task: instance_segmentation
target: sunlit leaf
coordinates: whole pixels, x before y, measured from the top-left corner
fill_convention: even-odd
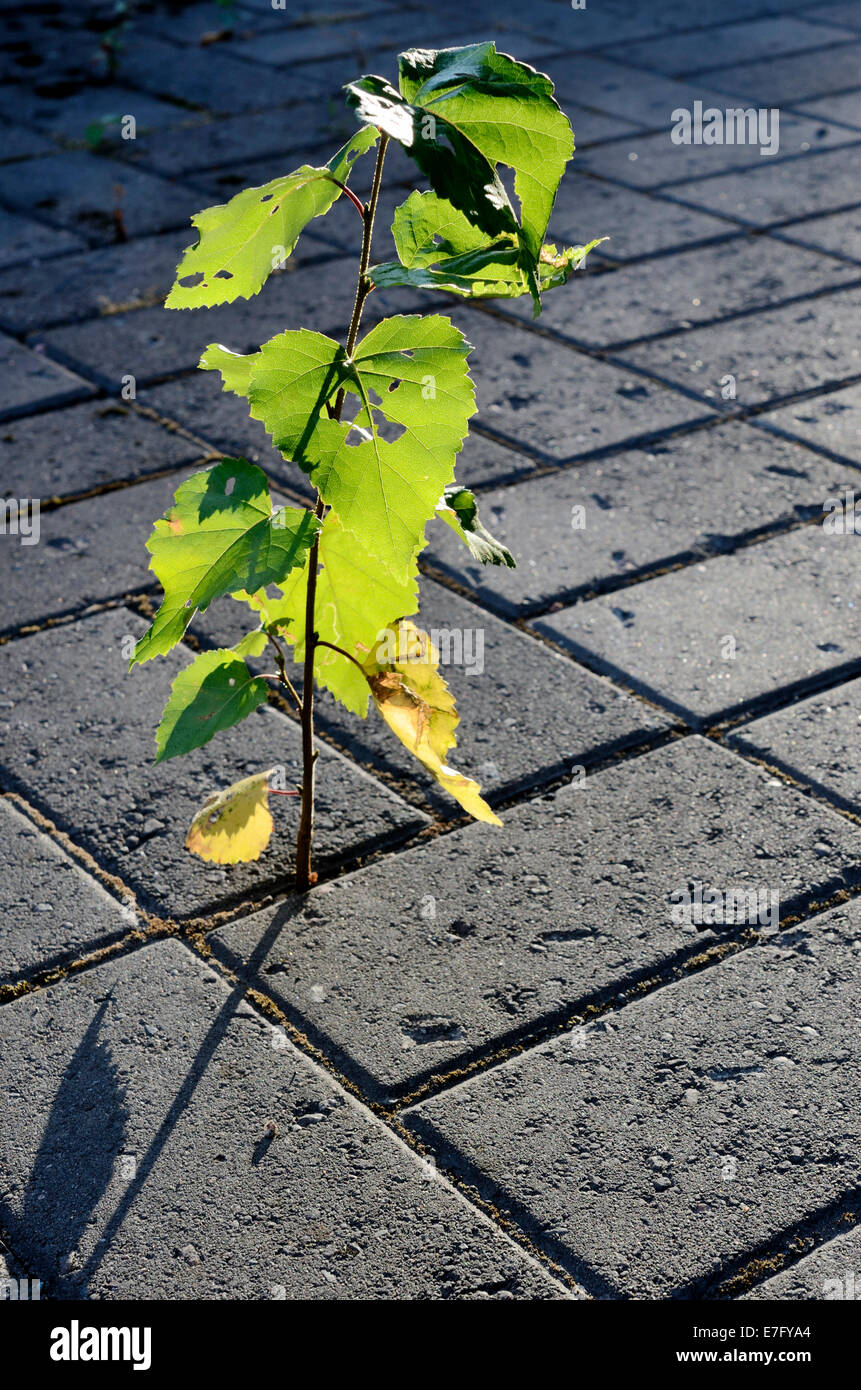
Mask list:
[[[439,657],[428,636],[409,621],[404,621],[384,636],[364,665],[375,704],[385,721],[403,744],[474,819],[497,825],[503,824],[480,795],[480,785],[449,766],[446,755],[456,744],[455,729],[459,722],[453,699],[438,671]]]
[[[257,861],[268,844],[273,828],[273,821],[268,806],[268,780],[273,768],[244,779],[209,797],[193,820],[185,842],[187,848],[202,859],[219,864]]]
[[[199,234],[199,242],[184,252],[173,287],[165,302],[167,309],[189,309],[229,303],[241,297],[249,298],[259,291],[270,274],[290,256],[306,223],[326,213],[342,193],[335,180],[346,183],[353,162],[374,144],[379,134],[369,127],[352,139],[325,167],[306,166],[259,187],[242,190],[227,203],[202,210],[191,219]]]
[[[503,565],[510,568],[516,568],[516,562],[508,548],[490,534],[480,521],[477,501],[472,491],[453,483],[447,488],[437,510],[439,515],[455,532],[468,548],[471,554],[483,564]]]
[[[320,526],[310,511],[289,508],[273,509],[266,478],[260,469],[242,459],[226,459],[212,468],[195,474],[181,484],[165,517],[156,522],[147,546],[152,555],[150,566],[164,589],[164,599],[154,622],[135,647],[130,666],[169,651],[182,637],[196,612],[205,610],[213,599],[238,589],[257,590],[286,577],[304,558]]]
[[[252,677],[244,660],[228,649],[202,652],[176,675],[156,736],[158,762],[186,753],[207,743],[217,733],[237,724],[266,700],[268,687],[265,679]]]

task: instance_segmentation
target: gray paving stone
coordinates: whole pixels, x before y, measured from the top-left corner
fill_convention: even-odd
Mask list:
[[[164,377],[195,369],[208,343],[221,342],[237,352],[250,352],[279,332],[305,326],[339,337],[345,336],[355,292],[355,265],[337,259],[310,264],[305,262],[270,278],[260,297],[198,312],[167,311],[160,305],[39,332],[38,338],[60,359],[89,373],[108,390],[119,393],[124,375],[133,374],[138,388]],[[428,303],[428,297],[409,291],[374,292],[362,321],[366,329],[386,314],[411,312]]]
[[[54,147],[51,142],[35,132],[19,124],[3,121],[0,125],[0,161],[6,162],[54,152]]]
[[[861,384],[764,413],[759,419],[763,425],[770,425],[822,448],[830,449],[854,462],[861,460]]]
[[[95,401],[9,422],[0,431],[0,496],[53,498],[83,493],[106,484],[139,477],[199,460],[203,452],[200,445],[143,418],[131,406],[115,402]]]
[[[779,1300],[830,1301],[857,1300],[861,1295],[861,1230],[856,1228],[850,1232],[839,1236],[816,1249],[813,1253],[743,1296],[745,1300]]]
[[[176,267],[184,249],[189,243],[189,231],[185,229],[156,236],[138,238],[131,242],[45,259],[34,265],[18,265],[13,269],[0,272],[0,320],[16,332],[23,333],[78,319],[100,317],[123,310],[161,303],[173,282]]]
[[[459,770],[477,779],[492,801],[583,764],[585,758],[605,755],[666,726],[670,721],[578,667],[426,577],[421,581],[418,623],[433,635],[442,659],[441,671],[456,700],[461,720],[451,761]],[[461,812],[456,803],[443,793],[371,709],[366,720],[357,719],[323,691],[315,701],[316,721],[331,741],[372,770],[381,769],[413,790],[414,798],[430,802],[437,813],[449,817]],[[248,609],[225,598],[198,617],[192,630],[215,646],[233,645],[250,628]]]
[[[693,100],[700,99],[706,105],[718,104],[718,89],[709,81],[709,86],[691,85],[591,54],[572,54],[556,61],[554,74],[558,99],[564,103],[569,101],[630,120],[647,129],[669,128],[672,110],[682,106],[692,108]]]
[[[422,47],[432,48],[456,46],[484,41],[488,37],[483,30],[473,30],[471,18],[462,11],[457,21],[432,10],[414,18],[399,11],[389,11],[339,23],[317,24],[268,32],[233,45],[231,51],[237,55],[267,65],[291,65],[344,57],[363,65],[363,52],[366,48],[402,50],[410,45],[412,33],[420,26]]]
[[[673,77],[681,77],[734,63],[772,57],[785,53],[802,52],[855,37],[851,29],[825,29],[817,23],[805,22],[804,17],[768,15],[743,24],[733,23],[709,27],[706,34],[699,30],[670,37],[665,35],[635,44],[621,46],[615,51],[625,63],[661,72]]]
[[[201,439],[202,443],[229,456],[245,457],[263,468],[269,478],[292,491],[310,497],[313,493],[307,477],[298,466],[285,460],[274,447],[262,423],[251,418],[247,401],[222,390],[220,378],[215,372],[193,371],[191,373],[142,392],[138,399],[141,406],[154,410],[167,420],[178,423]]]
[[[780,143],[778,153],[763,157],[757,144],[676,145],[670,140],[669,130],[649,135],[639,134],[633,138],[581,152],[577,168],[645,190],[669,188],[692,179],[720,175],[739,170],[757,171],[773,164],[782,164],[785,159],[830,147],[851,144],[857,137],[852,131],[832,121],[828,113],[804,115],[781,111],[779,129]],[[783,172],[788,176],[793,170],[787,169]]]
[[[599,248],[600,260],[623,261],[726,237],[736,229],[731,223],[667,199],[649,198],[632,190],[585,175],[569,174],[560,185],[548,235],[558,243],[581,244],[602,235],[611,238]]]
[[[14,266],[24,262],[33,261],[40,257],[60,256],[68,252],[77,250],[84,244],[81,239],[68,232],[45,226],[37,222],[0,209],[0,267]]]
[[[853,680],[746,725],[733,734],[730,741],[735,745],[786,769],[839,800],[843,807],[861,812],[861,774],[857,759],[846,751],[854,746],[861,720],[861,681]]]
[[[193,197],[189,190],[110,158],[77,151],[67,151],[51,156],[0,167],[0,199],[13,207],[35,212],[50,222],[83,234],[95,242],[113,242],[117,239],[114,212],[120,210],[127,235],[133,237],[177,227],[186,222]]]
[[[859,1061],[856,982],[860,944],[858,907],[853,905],[751,950],[531,1052],[406,1113],[407,1122],[435,1145],[447,1168],[473,1173],[503,1211],[512,1212],[601,1296],[657,1299],[678,1296],[699,1297],[717,1272],[859,1183],[859,1121],[852,1080]]]
[[[144,905],[175,918],[208,912],[224,901],[257,895],[292,872],[296,816],[294,803],[274,807],[276,828],[268,848],[256,863],[224,868],[195,859],[182,846],[193,815],[212,791],[272,765],[284,766],[287,786],[298,782],[301,757],[298,726],[268,706],[193,754],[154,767],[155,732],[174,677],[190,655],[180,650],[127,674],[128,638],[137,638],[146,625],[129,611],[110,611],[0,647],[2,761],[6,780],[93,854],[97,861],[140,894]],[[322,866],[380,838],[420,827],[426,819],[325,745],[318,764],[317,853]]]
[[[820,29],[820,40],[830,46],[793,54],[740,63],[724,69],[710,70],[707,75],[710,86],[714,89],[750,99],[764,106],[796,105],[800,102],[857,87],[861,53],[861,39],[831,43],[833,31]]]
[[[514,571],[476,564],[453,534],[440,528],[433,531],[428,562],[477,594],[490,608],[509,616],[525,616],[568,594],[586,590],[688,554],[705,555],[727,549],[734,539],[786,518],[812,516],[822,509],[824,499],[852,486],[855,474],[850,468],[824,460],[800,447],[730,421],[718,429],[695,431],[649,449],[633,450],[483,494],[479,502],[487,525],[515,554],[518,564]],[[625,608],[630,590],[616,597]]]
[[[816,20],[820,23],[845,25],[856,30],[861,30],[861,14],[856,0],[850,0],[847,3],[828,4],[816,10]]]
[[[164,942],[7,1006],[0,1019],[4,1106],[2,1219],[15,1247],[58,1297],[190,1299],[308,1299],[561,1298],[568,1292],[413,1154],[376,1119],[298,1052],[214,973],[177,942]],[[266,1135],[270,1119],[279,1132]]]
[[[572,126],[575,139],[575,156],[577,160],[576,169],[593,166],[593,160],[586,161],[582,156],[587,148],[615,140],[624,135],[641,136],[641,130],[630,121],[569,103],[564,108]],[[600,160],[594,161],[597,173],[599,170]]]
[[[859,109],[859,94],[858,89],[838,95],[832,95],[810,102],[805,102],[799,105],[798,110],[803,114],[843,124],[853,129],[861,129],[861,109]]]
[[[788,222],[859,203],[858,184],[861,173],[861,144],[851,144],[818,151],[794,162],[788,172],[779,158],[775,164],[766,158],[742,172],[674,184],[671,191],[673,197],[747,225],[763,227]]]
[[[116,491],[41,513],[38,544],[24,544],[14,536],[3,536],[0,554],[2,585],[0,592],[0,632],[7,632],[65,613],[82,611],[94,603],[135,591],[157,588],[157,582],[149,568],[150,557],[144,546],[154,523],[168,508],[184,473]]]
[[[471,1057],[578,1012],[594,996],[618,991],[736,931],[736,926],[698,927],[671,921],[671,895],[697,879],[708,886],[769,888],[778,891],[784,908],[813,884],[854,880],[861,869],[859,833],[848,821],[710,742],[691,738],[598,773],[505,813],[503,830],[474,824],[350,874],[310,894],[221,927],[209,939],[227,963],[240,969],[372,1094],[403,1096],[432,1074],[445,1075]]]
[[[74,95],[59,97],[39,96],[35,90],[16,95],[9,114],[29,125],[67,141],[83,142],[88,140],[88,127],[115,117],[134,115],[138,137],[150,130],[180,126],[189,121],[190,113],[186,107],[164,102],[119,84],[85,86]],[[121,138],[119,127],[106,126],[101,148],[109,146],[121,149],[134,146],[131,140]],[[176,131],[172,138],[183,139]]]
[[[782,240],[789,241],[834,253],[861,264],[861,208],[811,219],[789,228],[783,233],[779,234]]]
[[[3,373],[0,388],[0,420],[10,419],[35,409],[81,398],[93,393],[92,386],[64,367],[48,359],[44,353],[30,350],[4,334],[0,334],[0,369]]]
[[[578,344],[594,348],[615,348],[629,341],[661,333],[676,332],[730,315],[773,306],[780,301],[840,284],[858,282],[859,268],[798,248],[791,249],[771,239],[742,235],[717,244],[663,258],[658,273],[640,264],[620,267],[611,273],[585,277],[572,288],[578,295],[577,313],[571,314],[570,288],[545,295],[540,325]],[[501,301],[495,308],[528,323],[533,309],[522,300]],[[861,212],[854,219],[861,229]]]
[[[645,380],[511,324],[501,330],[499,323],[487,314],[457,306],[450,313],[476,350],[470,356],[470,370],[477,384],[478,420],[482,426],[513,445],[526,447],[553,460],[571,459],[628,439],[644,437],[709,415],[708,409]],[[568,288],[572,314],[574,294],[585,295],[592,292],[597,280],[584,278]]]
[[[0,981],[7,982],[47,962],[73,959],[93,945],[121,937],[138,923],[134,911],[109,894],[7,800],[0,800],[0,865]]]
[[[328,143],[333,151],[351,137],[356,128],[355,116],[347,108],[333,113],[320,109],[319,102],[301,103],[282,112],[279,120],[271,110],[205,120],[198,116],[194,124],[183,129],[181,138],[164,139],[160,135],[139,138],[126,153],[128,158],[146,163],[159,173],[174,176],[235,162],[239,175],[243,176],[250,163],[264,157],[289,159],[291,167],[322,151],[322,146]],[[253,186],[253,179],[249,177],[243,186]]]
[[[624,350],[624,360],[677,384],[718,408],[735,409],[804,392],[859,374],[861,358],[856,328],[861,289],[845,288],[834,293],[695,330]],[[734,396],[723,398],[723,389],[736,391]]]
[[[254,67],[216,46],[205,53],[205,60],[193,64],[184,48],[157,37],[139,35],[124,50],[120,72],[123,81],[157,97],[228,115],[241,111],[277,107],[284,99],[283,77],[265,69]]]
[[[855,597],[853,577],[858,560],[858,537],[827,536],[819,526],[811,527],[672,573],[536,620],[536,627],[608,674],[622,674],[627,682],[696,725],[739,711],[762,697],[823,676],[856,660],[861,630],[861,609]]]

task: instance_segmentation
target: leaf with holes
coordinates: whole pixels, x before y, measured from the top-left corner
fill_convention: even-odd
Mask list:
[[[301,564],[318,531],[319,523],[311,512],[286,507],[273,511],[268,485],[262,470],[242,459],[226,459],[212,468],[193,475],[178,487],[173,505],[155,527],[146,547],[152,552],[150,566],[164,589],[164,599],[154,622],[136,645],[129,667],[169,651],[182,637],[197,611],[203,611],[214,598],[241,589],[254,591],[285,578],[296,564]]]
[[[268,778],[275,769],[270,769],[244,779],[209,797],[193,819],[185,841],[186,847],[200,858],[217,864],[231,864],[256,861],[267,847],[273,828],[273,821],[268,806]]]
[[[271,273],[280,267],[292,252],[307,222],[328,212],[342,193],[338,184],[346,182],[354,160],[373,146],[379,134],[373,129],[362,130],[325,167],[304,166],[261,187],[244,190],[227,203],[207,208],[191,218],[200,235],[198,243],[185,251],[177,270],[176,281],[165,302],[167,309],[190,309],[225,304],[257,294]]]
[[[221,370],[225,388],[249,396],[252,417],[262,420],[278,449],[305,469],[327,504],[335,509],[345,529],[360,537],[366,550],[397,580],[405,581],[445,485],[452,480],[454,465],[475,406],[473,385],[466,366],[470,346],[460,331],[444,316],[397,316],[380,322],[357,346],[351,360],[334,340],[305,330],[280,334],[244,359],[215,344],[206,350],[200,366]],[[333,420],[326,412],[342,388],[358,408],[352,422]]]
[[[156,763],[184,754],[209,742],[215,734],[236,725],[267,699],[267,682],[261,677],[252,677],[244,660],[232,650],[204,651],[177,675],[172,685],[170,697],[156,734],[157,752]]]
[[[483,564],[503,565],[515,569],[516,563],[509,549],[490,534],[480,521],[477,502],[472,490],[453,484],[446,488],[443,498],[437,508],[438,514],[462,540],[473,556]]]
[[[365,668],[375,705],[385,721],[404,745],[435,778],[440,785],[474,818],[498,826],[503,824],[481,797],[479,784],[449,766],[446,760],[448,752],[456,745],[455,729],[459,722],[453,699],[438,671],[439,656],[427,634],[407,620],[385,634],[365,664]]]

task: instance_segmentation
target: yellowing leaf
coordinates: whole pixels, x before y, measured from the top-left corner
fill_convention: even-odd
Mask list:
[[[385,635],[364,666],[375,704],[384,720],[404,745],[473,818],[499,826],[503,824],[480,795],[479,784],[448,766],[445,755],[456,745],[455,729],[459,722],[454,700],[438,671],[439,656],[426,634],[409,621],[403,621]]]
[[[185,843],[187,848],[202,859],[219,864],[257,861],[268,844],[273,828],[273,821],[268,806],[268,778],[273,769],[267,770],[244,779],[209,797],[193,819]]]

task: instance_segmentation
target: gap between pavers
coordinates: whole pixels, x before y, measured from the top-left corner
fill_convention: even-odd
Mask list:
[[[440,655],[440,672],[454,696],[460,718],[456,745],[446,760],[481,784],[483,792],[493,803],[554,777],[570,776],[573,769],[655,736],[670,726],[671,719],[615,689],[609,682],[596,677],[431,580],[422,579],[417,623],[430,635]],[[329,739],[373,771],[381,771],[412,791],[412,799],[446,818],[464,814],[456,802],[437,788],[437,784],[385,725],[371,702],[365,721],[344,709],[327,691],[315,695],[315,720]],[[209,646],[231,647],[256,624],[247,606],[226,599],[217,601],[192,624],[192,635],[204,637]],[[253,669],[265,670],[272,659],[265,654],[249,663]],[[301,668],[295,664],[290,677],[301,692]]]
[[[257,1013],[211,969],[178,942],[162,942],[0,1009],[0,1079],[4,1114],[0,1150],[4,1180],[0,1217],[15,1251],[56,1298],[288,1299],[565,1298],[572,1294],[501,1232]]]
[[[0,422],[12,419],[42,409],[81,399],[94,394],[93,386],[73,372],[53,361],[40,351],[32,351],[4,334],[0,334]]]
[[[576,1030],[404,1113],[403,1119],[435,1152],[439,1161],[516,1220],[593,1293],[639,1299],[708,1298],[729,1267],[743,1288],[746,1254],[775,1241],[826,1203],[856,1190],[861,1176],[859,1157],[857,979],[861,941],[861,913],[857,901],[628,1006],[619,1013]],[[762,1277],[761,1261],[751,1261],[750,1282]]]
[[[816,515],[828,499],[856,483],[861,497],[861,472],[736,421],[692,432],[646,448],[628,450],[548,475],[484,492],[479,501],[484,524],[516,554],[517,569],[503,570],[474,562],[448,529],[436,528],[424,557],[429,564],[471,591],[494,611],[510,617],[527,616],[585,591],[618,586],[645,570],[731,549],[741,538],[763,528]]]
[[[743,1296],[745,1300],[857,1301],[861,1296],[861,1229],[857,1228],[822,1245],[812,1253]],[[847,1212],[847,1218],[855,1214]]]
[[[211,939],[215,952],[279,1005],[291,1020],[375,1098],[390,1100],[408,1097],[418,1086],[555,1028],[595,1001],[607,1002],[744,933],[744,925],[702,926],[673,919],[673,896],[698,880],[711,889],[768,887],[778,892],[784,918],[792,906],[861,881],[861,833],[844,819],[718,746],[693,737],[593,774],[558,791],[506,811],[502,830],[474,824],[400,853],[311,892],[218,929]]]
[[[269,847],[256,863],[227,867],[205,863],[184,849],[185,835],[193,816],[211,793],[265,768],[281,766],[287,787],[300,779],[301,741],[299,726],[268,705],[192,754],[154,766],[155,733],[174,678],[192,657],[183,647],[127,673],[129,651],[147,626],[136,614],[118,608],[0,646],[0,763],[5,789],[18,791],[139,895],[142,905],[164,917],[181,918],[209,913],[229,903],[263,897],[292,878],[297,802],[273,797],[275,828]],[[421,829],[428,819],[327,745],[320,744],[316,826],[317,868],[325,868]]]
[[[817,684],[856,674],[861,623],[861,606],[855,598],[860,537],[826,534],[821,526],[812,524],[736,551],[536,619],[533,626],[581,660],[634,688],[698,728],[753,710],[771,698],[787,699],[794,693],[811,693]]]
[[[861,680],[855,679],[754,721],[731,733],[727,738],[730,744],[784,770],[808,783],[856,815],[861,815],[861,766],[854,750],[861,723]]]
[[[122,902],[112,896],[7,800],[0,799],[0,983],[7,983],[36,968],[66,962],[94,948],[119,939],[139,924],[131,901]]]

